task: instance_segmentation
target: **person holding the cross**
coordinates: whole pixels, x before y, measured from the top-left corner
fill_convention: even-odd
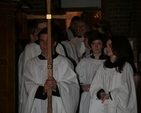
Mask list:
[[[47,91],[51,89],[52,91],[52,107],[53,113],[76,113],[79,101],[79,86],[78,82],[77,77],[71,66],[72,66],[66,57],[58,54],[55,50],[55,49],[57,45],[57,36],[55,32],[53,31],[51,32],[52,44],[52,50],[53,56],[52,54],[53,64],[53,77],[49,78],[48,79],[47,72],[47,64],[48,60],[47,55],[48,54],[47,49],[48,36],[47,35],[47,28],[45,28],[40,31],[38,35],[40,48],[41,48],[41,54],[28,61],[25,68],[23,76],[23,81],[24,85],[23,85],[21,105],[20,113],[47,113],[47,101],[48,97],[47,95]]]
[[[18,80],[19,90],[18,88],[19,92],[18,90],[19,94],[19,99],[21,95],[21,86],[23,79],[22,81],[23,73],[23,72],[25,68],[27,61],[31,59],[36,56],[38,56],[41,52],[40,46],[39,45],[39,41],[37,35],[41,30],[42,29],[46,27],[47,27],[47,20],[45,19],[39,19],[35,21],[32,20],[33,22],[34,23],[30,22],[34,25],[30,25],[29,28],[29,32],[30,42],[25,46],[24,50],[20,55],[18,62]],[[64,49],[61,44],[58,44],[56,48],[57,53],[61,54],[62,55],[66,56],[65,53]],[[20,99],[19,100],[20,102]]]

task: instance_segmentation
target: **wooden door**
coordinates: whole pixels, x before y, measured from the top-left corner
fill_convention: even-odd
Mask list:
[[[14,26],[14,7],[15,6],[11,5],[0,3],[0,113],[15,113],[15,43]]]

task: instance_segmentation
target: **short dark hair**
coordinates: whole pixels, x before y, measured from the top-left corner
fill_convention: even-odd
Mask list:
[[[56,31],[52,30],[51,31],[51,39],[52,37],[53,41],[57,41],[58,43],[58,37]],[[41,35],[43,34],[47,34],[47,28],[43,28],[38,34],[38,40],[39,40]]]
[[[129,41],[127,37],[125,36],[112,36],[107,38],[109,39],[107,40],[111,40],[112,44],[112,48],[111,48],[113,53],[116,57],[116,63],[117,65],[116,70],[121,73],[125,64],[125,62],[126,62],[130,63],[133,68],[135,74],[136,69],[135,71],[135,67],[133,67],[132,62],[133,64],[133,59],[134,55],[133,57],[133,52]],[[109,58],[108,58],[105,63],[106,68],[108,66]]]
[[[74,23],[72,22],[77,21],[81,19],[79,16],[75,16],[71,19],[71,23]]]
[[[43,23],[48,21],[45,19],[37,19],[35,23],[36,28],[38,25],[38,24]]]
[[[88,39],[88,43],[91,48],[91,43],[95,40],[101,40],[103,43],[103,47],[104,45],[104,35],[96,31],[92,30],[87,32],[84,34],[85,39],[87,37]]]

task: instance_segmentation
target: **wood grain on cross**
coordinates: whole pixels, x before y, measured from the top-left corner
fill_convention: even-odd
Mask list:
[[[47,24],[48,30],[47,28],[48,38],[47,49],[48,47],[47,54],[48,52],[47,57],[48,64],[47,67],[48,78],[52,77],[53,75],[53,68],[52,53],[52,45],[51,41],[52,43],[51,34],[51,19],[70,19],[71,17],[71,15],[51,15],[51,0],[46,0],[47,8],[47,14],[45,15],[27,15],[27,19],[47,19]],[[48,99],[47,113],[52,113],[52,89],[47,91]]]

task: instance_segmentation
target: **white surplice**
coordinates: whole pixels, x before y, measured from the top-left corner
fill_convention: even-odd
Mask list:
[[[28,60],[33,58],[34,57],[39,56],[37,55],[41,54],[41,50],[39,45],[35,43],[30,43],[26,45],[24,51],[23,60],[22,58],[23,62],[23,70],[24,70],[26,63]],[[66,56],[65,53],[64,49],[61,44],[58,43],[57,47],[56,48],[56,52],[61,55]]]
[[[61,42],[65,47],[67,54],[68,57],[75,61],[76,64],[78,64],[78,60],[77,49],[75,45],[70,41],[61,41]]]
[[[94,77],[97,70],[100,64],[104,62],[106,60],[97,60],[90,57],[86,57],[88,58],[83,58],[78,64],[76,68],[76,73],[78,74],[79,80],[82,85],[90,85],[93,78]],[[90,93],[88,92],[83,92],[81,96],[80,104],[79,113],[88,113],[89,109],[90,97]]]
[[[23,60],[23,71],[25,68],[25,66],[28,60],[32,59],[34,57],[39,55],[40,53],[41,55],[41,50],[39,45],[35,43],[30,43],[26,45],[24,49],[23,59],[20,60]]]
[[[80,38],[78,37],[74,37],[76,38],[72,38],[70,41],[76,45],[78,57],[82,57],[82,55],[85,51],[85,45],[82,43],[84,43],[83,40],[84,42],[84,37]],[[82,46],[83,44],[83,48]]]
[[[23,72],[25,68],[27,61],[39,55],[40,53],[41,55],[41,50],[39,45],[35,43],[30,43],[26,45],[23,52],[22,53],[19,58],[18,63],[18,81],[19,89],[18,87],[19,92],[18,90],[19,94],[20,97],[21,91],[21,86],[23,79],[22,81],[23,73]],[[56,48],[57,53],[62,55],[65,56],[65,52],[64,49],[61,44],[58,43],[57,47]]]
[[[20,94],[21,84],[23,71],[23,58],[24,52],[22,52],[19,57],[18,64],[18,92],[20,96]]]
[[[110,91],[111,97],[115,102],[116,100],[117,106],[116,110],[117,109],[115,113],[137,113],[137,103],[135,87],[134,78],[133,70],[130,64],[126,62],[124,67],[122,73],[117,72],[115,68],[110,68],[102,67],[105,65],[101,64],[93,80],[90,88],[90,92],[91,98],[97,100],[97,93],[100,89],[104,89],[105,93],[109,94]]]
[[[21,86],[22,77],[23,75],[22,76],[23,71],[25,68],[25,66],[28,60],[32,59],[34,57],[39,56],[37,55],[41,54],[41,50],[39,45],[35,43],[30,43],[26,45],[24,50],[20,56],[18,62],[18,67],[19,67],[18,71],[19,75],[18,73],[19,81],[19,86]],[[65,56],[65,52],[61,44],[58,43],[57,47],[56,48],[57,53],[62,55]]]
[[[65,50],[64,50],[63,46],[59,43],[58,43],[56,48],[56,52],[61,55],[66,56]]]
[[[53,76],[57,82],[57,85],[60,93],[60,97],[52,96],[52,103],[53,113],[76,113],[77,107],[78,107],[79,97],[79,87],[77,77],[73,70],[71,68],[67,58],[60,55],[53,59]],[[47,99],[45,100],[43,100],[35,98],[34,97],[38,87],[40,86],[44,86],[44,84],[47,78],[47,60],[41,60],[37,57],[35,57],[27,62],[27,64],[25,68],[23,79],[22,90],[21,101],[20,99],[21,104],[20,109],[20,113],[47,113]]]

